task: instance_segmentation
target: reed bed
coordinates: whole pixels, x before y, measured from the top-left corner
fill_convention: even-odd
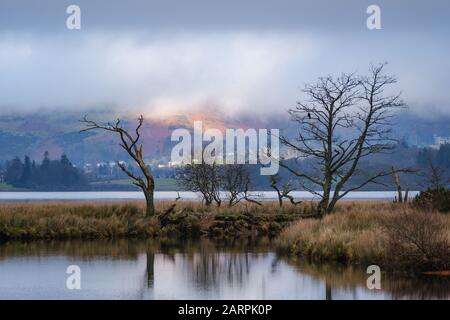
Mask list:
[[[158,219],[144,219],[140,206],[133,203],[79,203],[52,202],[48,203],[24,203],[0,204],[0,238],[9,240],[14,239],[57,239],[80,238],[96,239],[134,236],[138,237],[155,235],[158,230]]]
[[[376,264],[393,271],[417,271],[444,270],[450,267],[450,215],[415,210],[407,205],[375,202],[349,202],[340,204],[334,213],[320,220],[312,219],[307,219],[296,222],[284,230],[277,239],[276,246],[279,253],[302,257],[314,262],[338,262],[346,264],[360,264],[365,265]]]
[[[253,235],[276,235],[295,218],[300,209],[288,206],[280,210],[273,204],[268,202],[263,207],[252,204],[239,204],[231,208],[224,206],[220,208],[205,206],[197,202],[179,201],[173,214],[150,217],[143,217],[144,204],[140,202],[68,202],[0,203],[0,240],[72,239],[89,239],[132,238],[150,238],[166,236],[183,237],[197,237],[201,235],[230,236]],[[158,212],[165,212],[174,202],[157,202],[156,208]]]
[[[140,202],[70,202],[4,203],[0,204],[0,241],[18,240],[148,238],[198,238],[203,236],[218,239],[234,239],[264,236],[276,237],[275,246],[279,253],[308,259],[314,262],[336,262],[345,264],[380,265],[386,269],[408,271],[441,271],[450,269],[450,216],[433,212],[420,211],[407,205],[376,201],[342,202],[338,205],[335,212],[321,219],[309,218],[314,204],[288,205],[281,208],[274,202],[264,202],[263,206],[246,203],[241,203],[231,208],[225,207],[208,207],[196,202],[179,201],[173,214],[150,217],[143,217],[144,204]],[[165,212],[174,202],[157,202],[157,212]]]

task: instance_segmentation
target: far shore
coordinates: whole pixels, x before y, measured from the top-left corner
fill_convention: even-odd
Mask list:
[[[0,202],[59,201],[125,201],[144,200],[143,193],[136,191],[69,191],[65,192],[33,191],[2,191],[0,194]],[[397,195],[397,191],[355,191],[348,194],[344,199],[350,201],[392,201]],[[187,191],[157,191],[154,198],[158,201],[174,201],[179,195],[183,201],[201,201],[201,199],[196,193]],[[273,201],[277,199],[276,191],[254,191],[250,193],[260,201]],[[317,199],[313,194],[305,191],[294,191],[290,194],[298,200],[307,201],[313,201]],[[409,194],[411,198],[418,194],[418,191],[410,191]]]

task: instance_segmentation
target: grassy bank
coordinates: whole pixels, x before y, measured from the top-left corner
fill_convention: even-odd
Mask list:
[[[0,183],[0,191],[24,191],[24,189],[16,188],[8,184],[4,183]]]
[[[131,179],[112,179],[114,180],[96,181],[90,183],[90,190],[93,191],[139,191],[140,189],[132,183]],[[177,183],[176,179],[168,178],[155,178],[155,186],[158,191],[181,191],[180,187]]]
[[[253,238],[263,236],[276,237],[276,247],[279,253],[315,262],[329,262],[345,264],[358,264],[365,266],[372,264],[380,265],[385,270],[396,270],[416,272],[450,270],[450,215],[418,211],[407,206],[384,202],[343,202],[338,205],[336,212],[320,220],[305,218],[311,208],[307,203],[297,206],[288,205],[280,209],[276,203],[266,202],[261,206],[245,203],[240,204],[232,208],[209,208],[196,202],[184,202],[180,201],[172,214],[143,218],[143,202],[103,203],[69,202],[27,203],[0,203],[0,241],[18,240],[79,239],[153,238],[166,239],[207,237],[217,239],[234,239]],[[164,212],[174,203],[170,202],[157,202],[157,212]]]
[[[72,239],[86,239],[135,238],[174,237],[197,238],[203,236],[215,237],[219,238],[249,236],[274,236],[293,221],[299,218],[293,209],[287,208],[274,214],[275,208],[271,203],[263,207],[243,204],[232,208],[208,208],[198,203],[188,202],[179,202],[173,214],[145,218],[142,216],[143,204],[138,202],[116,203],[51,202],[47,203],[8,203],[0,204],[0,240]],[[172,203],[158,202],[157,207],[158,212],[164,212]]]
[[[415,272],[420,271],[445,270],[450,268],[450,215],[419,211],[405,206],[388,203],[353,202],[340,204],[335,213],[320,220],[307,219],[296,222],[284,230],[277,239],[276,245],[279,252],[295,256],[304,257],[314,262],[338,262],[348,264],[379,265],[386,269],[394,271],[398,270]]]

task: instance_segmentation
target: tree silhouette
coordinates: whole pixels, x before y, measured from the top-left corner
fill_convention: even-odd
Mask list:
[[[303,180],[303,187],[320,198],[317,211],[319,216],[332,212],[337,202],[350,192],[360,189],[371,183],[381,184],[380,178],[402,171],[408,171],[404,169],[380,171],[370,175],[361,182],[355,185],[350,185],[351,178],[360,168],[360,163],[362,159],[372,154],[387,152],[395,147],[395,140],[390,137],[393,111],[404,106],[399,94],[387,95],[386,91],[397,81],[394,77],[382,74],[385,64],[372,66],[368,76],[356,76],[352,74],[343,74],[339,77],[332,77],[320,78],[316,84],[306,86],[303,91],[306,96],[305,102],[298,102],[296,108],[289,110],[292,120],[299,124],[299,133],[295,141],[282,136],[282,142],[297,153],[299,157],[312,158],[316,160],[316,170],[312,173],[301,172],[283,163],[279,164]]]
[[[128,154],[132,158],[139,168],[144,178],[136,175],[123,164],[118,161],[116,162],[118,167],[133,180],[133,184],[141,188],[145,196],[146,202],[146,207],[145,216],[155,215],[154,197],[155,185],[154,178],[149,167],[145,162],[143,158],[143,145],[140,141],[141,138],[140,131],[144,121],[142,114],[138,119],[138,122],[133,134],[121,126],[121,119],[117,119],[115,123],[100,124],[94,121],[90,120],[85,116],[83,120],[79,120],[86,125],[86,129],[80,130],[83,132],[94,130],[102,130],[113,133],[118,135],[120,139],[120,145]]]

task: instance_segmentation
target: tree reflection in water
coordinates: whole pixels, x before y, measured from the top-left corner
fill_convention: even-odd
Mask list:
[[[366,287],[366,283],[368,275],[362,267],[343,266],[329,263],[327,264],[311,263],[297,259],[288,258],[284,260],[303,274],[311,276],[324,282],[325,286],[325,300],[333,300],[333,292],[344,291],[349,293],[354,300],[358,297],[358,291],[365,290],[369,291]],[[389,299],[450,299],[450,279],[447,277],[442,277],[420,276],[410,277],[403,275],[391,275],[382,273],[382,291],[387,293]]]
[[[382,292],[370,292],[366,287],[367,276],[364,270],[356,268],[322,264],[314,264],[276,256],[267,240],[251,241],[238,240],[233,243],[218,243],[204,239],[199,241],[141,241],[125,240],[103,241],[43,241],[22,243],[18,242],[0,244],[0,264],[7,266],[11,275],[38,268],[39,272],[46,272],[47,279],[52,279],[54,270],[66,259],[71,263],[79,263],[88,266],[88,272],[96,272],[100,279],[92,274],[92,295],[102,298],[126,293],[130,298],[147,299],[157,298],[161,296],[178,297],[184,293],[183,297],[239,297],[244,294],[251,298],[270,297],[333,299],[379,298],[398,299],[448,299],[450,295],[450,279],[425,277],[408,278],[382,275]],[[25,283],[20,276],[13,277],[5,273],[3,277],[4,285],[12,290],[29,285],[36,286],[44,285],[49,295],[58,294],[59,282],[53,287],[49,287],[42,279],[44,275],[40,273],[35,282]],[[26,280],[33,281],[33,277]]]

